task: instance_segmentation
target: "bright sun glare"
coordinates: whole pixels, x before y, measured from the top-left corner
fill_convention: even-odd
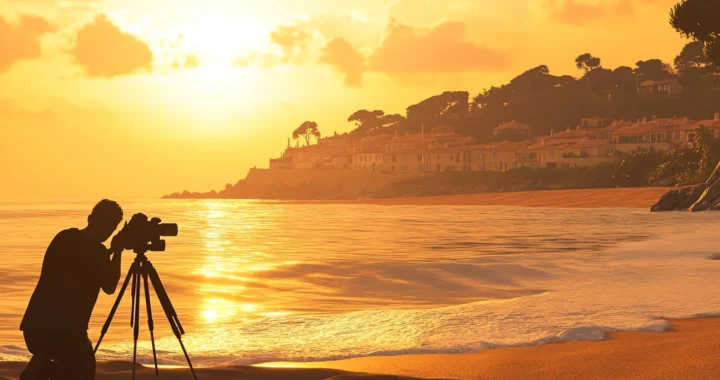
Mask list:
[[[266,42],[265,37],[269,28],[263,23],[254,19],[242,19],[232,18],[224,14],[205,12],[195,16],[193,21],[183,25],[182,30],[184,48],[197,55],[200,61],[200,65],[230,67],[239,58],[248,56],[252,52],[261,50]]]

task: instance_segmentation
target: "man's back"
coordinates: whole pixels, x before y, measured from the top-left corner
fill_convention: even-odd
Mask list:
[[[31,330],[69,332],[85,332],[102,284],[108,275],[110,259],[106,249],[102,244],[91,240],[84,232],[74,228],[60,232],[50,244],[44,258],[41,275],[20,327],[21,330]]]

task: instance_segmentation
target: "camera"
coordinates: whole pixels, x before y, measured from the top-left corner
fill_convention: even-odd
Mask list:
[[[124,228],[126,249],[131,250],[140,254],[149,251],[165,251],[166,247],[166,243],[160,237],[173,236],[178,236],[178,225],[173,223],[161,223],[161,219],[157,218],[153,218],[149,220],[147,216],[141,213],[133,215],[130,221]]]

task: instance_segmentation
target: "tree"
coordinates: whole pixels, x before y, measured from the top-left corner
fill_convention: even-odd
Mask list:
[[[717,65],[720,65],[720,12],[718,8],[718,4],[716,0],[682,0],[680,3],[675,5],[671,11],[670,23],[675,30],[687,38],[691,38],[704,44],[705,54],[709,59]]]
[[[639,81],[654,80],[658,80],[665,79],[672,76],[671,67],[667,64],[663,62],[659,59],[652,59],[645,61],[638,61],[636,64],[635,74],[639,75]]]
[[[318,128],[318,124],[316,122],[306,121],[299,126],[293,133],[293,139],[296,140],[301,137],[303,137],[306,143],[306,145],[310,145],[310,139],[313,137],[320,140],[321,134]]]
[[[364,124],[377,119],[385,114],[384,111],[380,110],[370,111],[364,109],[355,112],[348,118],[348,122],[354,122],[357,128],[362,128]]]
[[[685,46],[679,55],[675,59],[674,64],[676,70],[681,71],[693,68],[702,68],[712,63],[705,54],[704,49],[704,43],[699,41],[694,41],[685,45]]]
[[[601,59],[597,57],[593,57],[591,54],[587,53],[577,57],[575,61],[578,69],[583,70],[586,74],[591,71],[601,66]]]
[[[695,137],[691,144],[691,149],[700,156],[699,163],[698,175],[700,179],[705,179],[709,177],[715,167],[716,162],[712,154],[712,141],[713,139],[712,130],[702,125],[695,129]]]
[[[625,92],[632,92],[636,91],[637,87],[637,79],[634,73],[632,68],[625,66],[621,66],[612,71],[612,86],[614,90]]]
[[[452,124],[464,118],[469,112],[470,108],[469,97],[469,93],[465,91],[448,91],[439,95],[433,96],[407,108],[407,120],[412,124],[408,125],[413,129],[413,132],[419,132],[420,128],[423,123],[428,127],[433,127],[438,124],[445,123]]]

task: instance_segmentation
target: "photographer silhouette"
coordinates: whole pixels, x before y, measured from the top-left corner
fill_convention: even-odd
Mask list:
[[[95,360],[93,348],[87,334],[89,320],[101,289],[107,294],[114,294],[120,278],[122,254],[125,245],[124,228],[113,238],[109,250],[102,244],[111,236],[123,219],[123,211],[115,201],[102,200],[94,208],[88,218],[88,225],[83,229],[72,228],[59,232],[49,246],[44,257],[41,274],[20,326],[28,349],[33,355],[27,367],[20,376],[20,380],[53,379],[83,380],[95,379]]]

